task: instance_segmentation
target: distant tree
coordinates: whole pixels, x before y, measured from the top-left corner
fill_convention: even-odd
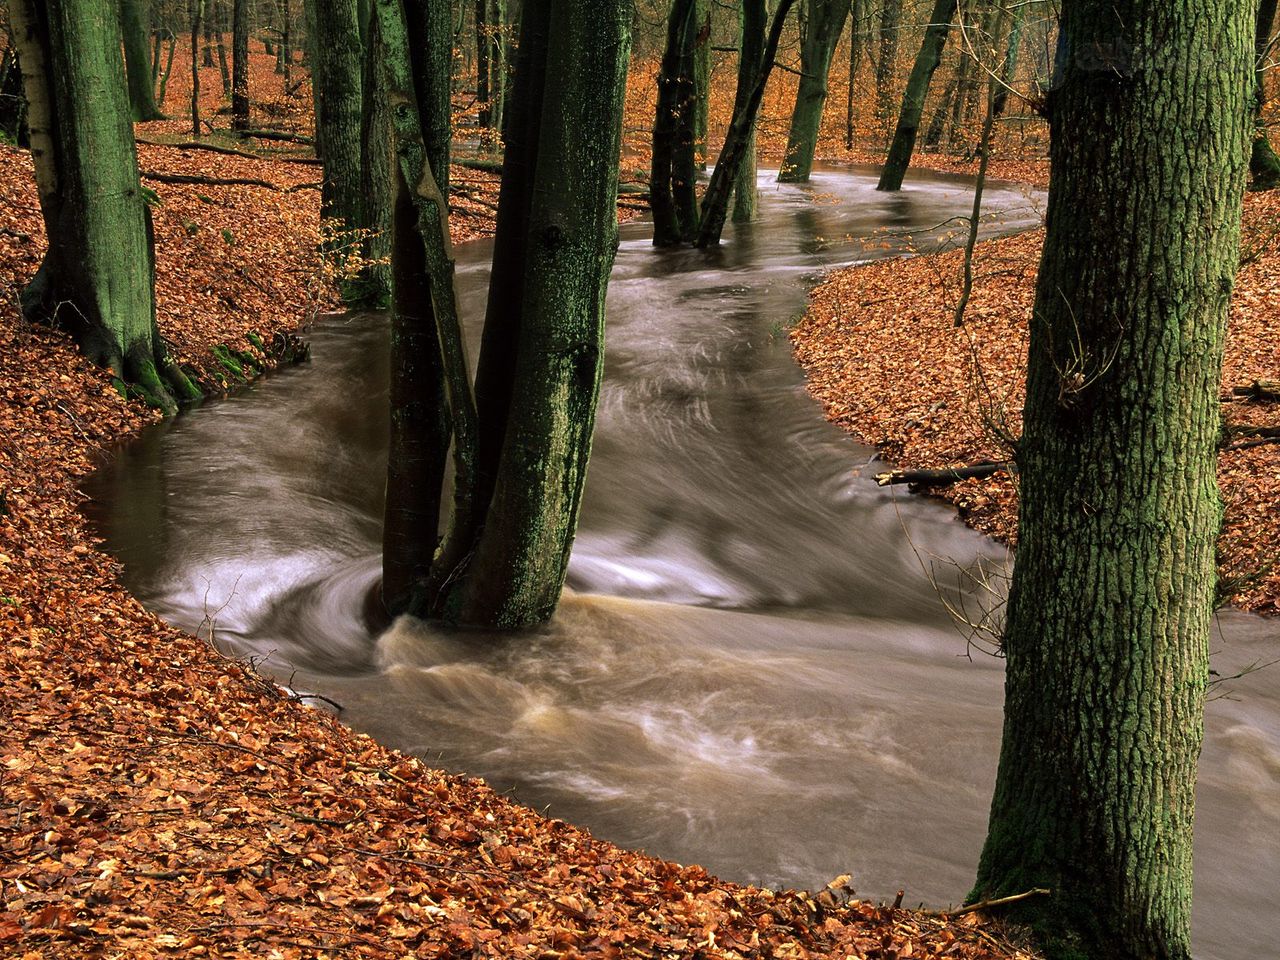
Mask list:
[[[132,118],[136,121],[150,121],[164,118],[155,101],[152,60],[148,52],[148,30],[143,0],[117,0],[127,70],[128,92]]]
[[[846,149],[852,149],[855,141],[855,109],[857,89],[857,76],[864,47],[863,30],[868,0],[852,0],[849,19],[849,43],[848,80],[846,90],[846,108],[845,141]]]
[[[347,231],[359,228],[366,223],[362,177],[362,110],[365,104],[362,92],[364,51],[362,43],[357,0],[317,0],[315,14],[315,55],[311,66],[317,112],[315,122],[316,151],[323,164],[324,174],[321,193],[321,216],[341,221]]]
[[[200,32],[206,20],[206,8],[207,0],[190,0],[190,17],[191,25],[190,40],[192,88],[190,106],[192,137],[198,140],[201,135],[201,124],[199,104],[200,90],[199,50],[200,44]]]
[[[652,139],[650,187],[650,202],[654,223],[654,244],[660,246],[692,242],[698,230],[696,139],[697,86],[695,80],[695,52],[699,29],[697,0],[673,0],[667,23],[667,39],[657,80],[658,92]]]
[[[232,127],[236,130],[248,130],[250,121],[249,72],[249,0],[232,0],[233,32],[232,50],[231,87]]]
[[[616,200],[622,112],[633,10],[632,0],[528,0],[523,6],[517,68],[506,130],[506,147],[488,311],[474,392],[469,380],[453,289],[447,218],[448,102],[451,31],[448,0],[375,0],[396,148],[393,266],[394,271],[392,438],[384,548],[383,599],[388,609],[461,624],[511,629],[543,623],[554,611],[562,589],[585,477],[603,357],[604,298],[616,246]],[[441,484],[450,438],[455,452],[453,513],[442,539],[437,528]]]
[[[957,8],[957,0],[935,0],[921,47],[908,80],[896,129],[877,188],[886,192],[899,190],[911,160],[932,77],[940,62],[943,48]]]
[[[1238,263],[1239,219],[1251,126],[1253,7],[1234,0],[1068,0],[1062,4],[1058,69],[1049,97],[1051,179],[1046,236],[1031,321],[1023,434],[1017,449],[1021,498],[1019,537],[1003,645],[1007,659],[1004,732],[989,826],[973,900],[1048,888],[1052,896],[1026,900],[1009,914],[1034,926],[1051,957],[1182,960],[1189,957],[1194,789],[1201,742],[1221,505],[1216,482],[1220,373],[1226,312]]]
[[[1260,0],[1256,16],[1254,82],[1254,109],[1255,131],[1251,152],[1250,169],[1254,189],[1269,190],[1280,186],[1280,159],[1271,146],[1262,115],[1266,100],[1266,77],[1267,65],[1274,57],[1272,31],[1276,16],[1277,0]]]
[[[740,32],[738,73],[734,107],[734,116],[745,113],[764,66],[763,60],[768,18],[765,0],[742,0],[740,7]],[[756,124],[753,122],[743,141],[738,172],[733,184],[733,209],[732,218],[735,223],[750,222],[756,218],[758,201],[757,140]]]
[[[778,176],[780,182],[804,182],[809,180],[828,91],[828,81],[835,50],[850,12],[850,0],[806,0],[807,13],[801,45],[800,75],[785,154]]]
[[[882,122],[887,122],[892,115],[894,92],[893,81],[897,58],[899,32],[902,15],[903,0],[882,0],[881,15],[879,26],[879,46],[875,75],[876,97],[876,118]]]
[[[140,182],[122,58],[119,10],[114,0],[11,0],[10,11],[22,66],[39,200],[49,245],[40,270],[21,295],[25,315],[69,329],[89,359],[111,369],[121,381],[135,385],[150,402],[168,411],[176,410],[177,400],[198,396],[198,392],[168,355],[156,325],[153,239],[149,212]]]

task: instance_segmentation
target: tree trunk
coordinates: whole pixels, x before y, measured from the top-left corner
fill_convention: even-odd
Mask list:
[[[340,231],[357,230],[366,223],[362,177],[362,74],[363,52],[361,45],[357,0],[324,0],[316,4],[315,23],[315,55],[312,67],[312,81],[316,88],[316,133],[317,153],[323,161],[324,176],[321,199],[321,216],[341,221]]]
[[[1188,959],[1195,774],[1201,743],[1221,506],[1216,483],[1220,372],[1225,318],[1237,265],[1240,206],[1249,143],[1253,10],[1230,0],[1135,0],[1119,9],[1111,0],[1074,0],[1063,5],[1059,69],[1049,97],[1052,172],[1047,228],[1031,328],[1023,435],[1018,447],[1021,493],[1020,530],[1003,648],[1007,658],[1005,724],[989,829],[972,900],[1046,887],[1054,894],[1010,908],[1010,919],[1031,922],[1053,955],[1155,960]]]
[[[210,69],[215,66],[213,51],[214,45],[214,23],[217,17],[215,0],[207,0],[208,4],[205,13],[203,28],[203,51],[201,65]]]
[[[746,111],[763,67],[763,59],[768,23],[766,0],[743,0],[740,9],[740,37],[737,85],[733,115],[736,116]],[[758,181],[756,141],[757,137],[756,126],[754,121],[744,140],[738,172],[733,183],[734,204],[732,218],[735,223],[745,223],[756,219],[758,200]]]
[[[693,60],[693,114],[692,121],[693,151],[698,171],[707,170],[710,84],[711,76],[711,53],[712,9],[711,0],[696,0]]]
[[[861,29],[865,17],[863,11],[866,0],[852,0],[849,21],[849,45],[848,78],[846,100],[845,148],[852,151],[855,141],[855,115],[856,83],[862,51]]]
[[[69,328],[90,360],[110,368],[123,382],[131,384],[150,402],[168,412],[176,411],[176,402],[199,394],[168,356],[155,324],[154,252],[149,213],[141,190],[122,59],[119,10],[113,0],[12,0],[9,10],[24,69],[24,85],[30,107],[33,158],[49,246],[40,270],[22,294],[24,312],[31,318]]]
[[[229,99],[232,95],[232,75],[229,67],[224,36],[227,22],[226,11],[226,0],[212,0],[216,13],[216,47],[218,58],[218,63],[222,84],[224,97]]]
[[[361,88],[362,99],[360,140],[364,222],[360,224],[369,234],[365,252],[370,263],[367,278],[368,289],[361,302],[376,309],[386,309],[390,304],[392,285],[390,262],[392,258],[392,173],[394,166],[392,147],[392,130],[386,91],[381,69],[380,36],[371,0],[360,0],[361,36],[364,58]]]
[[[394,122],[392,177],[392,302],[390,444],[384,528],[382,597],[387,611],[394,615],[408,610],[429,575],[438,545],[442,482],[453,428],[439,326],[453,310],[452,267],[448,252],[446,207],[449,156],[452,25],[448,0],[375,0],[374,50],[384,67],[379,85],[388,99],[388,119]]]
[[[513,629],[544,623],[555,610],[564,582],[587,466],[604,352],[604,301],[617,243],[616,203],[622,117],[634,6],[631,0],[552,0],[537,151],[527,218],[522,311],[513,395],[521,399],[509,408],[497,482],[478,543],[462,578],[447,583],[439,608],[447,619],[468,624]],[[527,79],[517,75],[517,91]]]
[[[207,29],[205,17],[206,0],[190,0],[190,10],[191,26],[190,41],[192,90],[190,104],[192,138],[198,140],[201,135],[201,128],[199,103],[200,89],[200,64],[199,60],[200,34],[203,25]]]
[[[1271,146],[1262,114],[1266,101],[1266,90],[1265,85],[1267,64],[1274,56],[1271,41],[1278,0],[1260,0],[1256,16],[1254,83],[1254,110],[1255,132],[1251,150],[1250,169],[1253,188],[1257,190],[1270,190],[1280,186],[1280,159]]]
[[[658,97],[654,123],[650,181],[651,207],[654,219],[654,246],[666,246],[693,241],[698,225],[696,190],[696,161],[694,155],[694,102],[697,94],[693,75],[696,26],[697,0],[673,0],[668,24],[666,45],[658,78]]]
[[[482,141],[491,130],[491,93],[490,89],[491,71],[490,55],[492,50],[491,25],[489,21],[489,0],[474,0],[474,17],[476,48],[476,96],[479,108],[478,119]]]
[[[884,191],[896,191],[900,189],[912,156],[931,80],[941,58],[941,54],[957,7],[957,0],[935,0],[922,44],[908,81],[897,126],[877,189]]]
[[[894,91],[893,81],[897,58],[898,36],[902,13],[903,0],[883,0],[879,30],[879,56],[876,66],[876,117],[882,124],[887,123],[892,114]]]
[[[133,120],[144,121],[165,119],[155,102],[153,80],[147,48],[147,28],[143,13],[142,0],[118,0],[120,24],[126,60],[129,103]]]
[[[250,125],[250,106],[248,76],[249,62],[249,0],[233,0],[232,81],[231,86],[232,126],[234,130],[247,130]]]
[[[779,182],[805,182],[809,179],[820,130],[822,116],[828,92],[828,79],[835,50],[850,12],[850,0],[808,0],[807,26],[801,46],[801,72],[796,100],[792,115],[785,157],[778,175]]]
[[[754,143],[754,133],[761,102],[774,64],[784,24],[794,0],[779,0],[761,59],[761,67],[755,84],[744,103],[741,112],[736,109],[709,184],[703,198],[701,224],[695,243],[699,248],[718,245],[728,213],[729,200],[733,187],[739,181],[748,149]]]

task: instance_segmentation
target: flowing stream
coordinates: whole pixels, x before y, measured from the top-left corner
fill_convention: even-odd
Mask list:
[[[123,566],[126,585],[150,608],[183,629],[210,634],[224,651],[261,658],[278,677],[341,702],[350,725],[451,770],[483,776],[525,803],[587,827],[600,836],[745,882],[813,887],[849,871],[860,895],[947,905],[966,895],[983,838],[1000,737],[1002,662],[967,650],[938,593],[975,601],[971,573],[1005,564],[1004,549],[963,527],[949,507],[878,488],[871,480],[873,453],[824,421],[791,357],[784,330],[825,268],[933,246],[971,206],[969,180],[916,174],[900,194],[876,193],[874,170],[825,166],[804,186],[779,186],[763,172],[760,222],[730,230],[715,252],[653,250],[647,224],[626,225],[609,294],[607,368],[582,519],[562,610],[547,629],[517,637],[452,636],[403,621],[376,637],[363,626],[361,604],[377,577],[387,418],[386,319],[375,314],[326,318],[313,329],[313,362],[269,377],[235,396],[151,429],[89,482],[90,514]],[[1274,955],[1280,917],[1280,683],[1275,669],[1247,676],[1209,706],[1196,841],[1198,957],[1219,960]],[[1215,638],[1215,666],[1223,675],[1276,655],[1280,625],[1228,611]],[[1041,199],[1012,186],[988,187],[988,230],[1013,230],[1037,222]],[[458,284],[464,317],[482,316],[490,245],[479,242],[458,248]]]

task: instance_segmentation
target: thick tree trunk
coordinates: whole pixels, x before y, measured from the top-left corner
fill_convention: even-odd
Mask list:
[[[361,178],[364,196],[362,205],[364,220],[360,225],[368,232],[367,255],[370,262],[367,279],[368,291],[362,302],[375,308],[387,308],[391,298],[392,191],[394,160],[392,149],[392,129],[386,90],[382,78],[380,44],[380,35],[370,0],[360,0],[362,45],[365,54],[361,88],[362,98],[360,143],[361,149]]]
[[[850,11],[850,0],[808,0],[807,26],[801,47],[801,75],[791,121],[785,157],[778,175],[779,182],[805,182],[809,179],[820,130],[822,116],[828,93],[828,80],[835,51]]]
[[[762,70],[768,18],[765,0],[743,0],[740,9],[740,36],[737,86],[733,115],[737,115],[746,111]],[[757,137],[756,126],[754,121],[744,140],[739,168],[733,183],[733,223],[745,223],[756,219],[758,202]]]
[[[236,130],[248,130],[250,123],[250,106],[248,72],[249,66],[249,0],[232,0],[233,8],[232,78],[231,87],[232,127]]]
[[[755,85],[750,91],[741,111],[735,110],[732,120],[709,184],[703,198],[701,224],[694,244],[700,248],[718,245],[728,213],[729,202],[732,190],[739,181],[749,149],[753,147],[756,122],[768,79],[772,71],[786,18],[795,0],[779,0],[761,59],[761,67]]]
[[[39,273],[23,293],[23,307],[28,316],[70,329],[88,358],[112,369],[122,381],[134,385],[149,401],[171,413],[177,401],[199,394],[168,356],[155,324],[154,253],[149,215],[140,185],[122,61],[119,11],[113,0],[12,0],[10,13],[24,68],[24,84],[30,106],[33,154],[49,246]]]
[[[136,121],[145,121],[165,119],[155,102],[153,79],[147,48],[147,26],[144,15],[143,0],[118,0],[120,22],[127,69],[126,73],[131,116]]]
[[[1277,0],[1260,0],[1256,16],[1254,82],[1254,109],[1255,131],[1251,152],[1250,167],[1253,188],[1257,190],[1270,190],[1280,186],[1280,159],[1271,146],[1262,115],[1266,100],[1266,74],[1267,62],[1275,59],[1275,52],[1272,48],[1272,29],[1276,18]]]
[[[1021,494],[1020,530],[1004,643],[1007,665],[1004,734],[988,833],[973,900],[1047,887],[1053,894],[1010,909],[1011,918],[1032,922],[1053,956],[1109,957],[1118,960],[1188,959],[1195,770],[1200,749],[1221,508],[1215,475],[1224,323],[1237,265],[1240,206],[1250,134],[1252,9],[1232,0],[1135,0],[1119,10],[1111,0],[1074,0],[1063,5],[1058,75],[1050,93],[1052,188],[1029,347],[1024,432],[1018,448]]]
[[[496,487],[480,537],[464,575],[442,599],[440,607],[447,619],[474,625],[517,628],[544,623],[555,610],[565,579],[589,456],[604,349],[604,301],[617,241],[616,203],[622,115],[634,8],[631,0],[553,0],[549,28],[536,164],[528,213],[523,305],[513,394],[522,399],[509,410]]]
[[[941,55],[957,6],[957,0],[935,0],[922,44],[908,81],[896,129],[877,188],[883,191],[899,191],[911,160],[932,77],[941,59]]]
[[[366,223],[362,177],[362,72],[363,56],[356,0],[324,0],[317,4],[315,19],[316,43],[312,69],[317,101],[316,132],[317,154],[322,159],[324,172],[321,203],[322,216],[341,221],[341,231],[358,229]]]

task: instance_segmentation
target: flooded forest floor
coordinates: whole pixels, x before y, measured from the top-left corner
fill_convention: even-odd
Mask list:
[[[920,256],[834,271],[812,292],[810,309],[790,332],[796,355],[828,417],[877,449],[892,466],[909,470],[940,469],[1011,460],[1010,441],[1020,433],[1028,326],[1044,233],[1040,230],[977,245],[972,298],[960,328],[953,321],[962,286],[963,254],[954,237],[944,250],[919,250]],[[1219,542],[1220,592],[1241,608],[1267,614],[1280,614],[1280,567],[1274,562],[1280,545],[1280,404],[1275,385],[1280,379],[1280,338],[1276,337],[1280,268],[1280,191],[1246,194],[1240,269],[1230,311],[1223,375],[1223,447],[1219,459],[1219,483],[1225,507],[1224,528]],[[1017,477],[1001,471],[985,479],[969,479],[933,490],[956,506],[970,525],[1012,544],[1017,540]],[[991,176],[1047,185],[1047,163],[992,164]],[[872,465],[866,475],[889,470],[888,466]]]
[[[443,773],[379,745],[256,672],[254,664],[225,659],[205,639],[168,628],[119,586],[117,564],[99,551],[79,507],[78,482],[155,416],[137,401],[120,398],[107,373],[82,360],[65,334],[22,321],[17,294],[37,268],[45,244],[28,156],[0,147],[0,693],[0,954],[31,957],[272,956],[714,957],[811,956],[1006,958],[1025,956],[977,913],[947,918],[859,901],[842,877],[821,893],[777,892],[721,882],[701,870],[626,851],[560,821],[547,819],[474,780]],[[139,151],[144,172],[262,181],[260,185],[177,184],[155,177],[159,322],[172,350],[212,395],[277,363],[315,312],[337,308],[327,267],[319,261],[318,169],[304,162],[143,143]],[[473,187],[472,212],[454,217],[459,241],[487,231],[493,182]],[[179,139],[160,123],[148,139]]]

